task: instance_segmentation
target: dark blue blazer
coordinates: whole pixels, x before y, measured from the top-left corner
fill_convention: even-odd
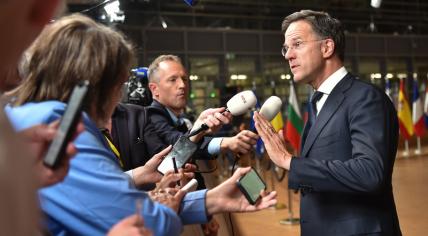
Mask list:
[[[169,113],[164,106],[154,99],[151,106],[147,107],[147,123],[145,127],[144,136],[144,142],[150,158],[151,157],[165,148],[169,145],[173,145],[180,137],[188,131],[181,130],[176,126]],[[198,144],[198,149],[192,157],[194,159],[204,159],[206,160],[215,158],[208,151],[208,145],[212,138],[210,137],[204,137]],[[198,181],[198,189],[205,188],[202,176],[197,173],[196,178]]]
[[[301,204],[300,208],[301,226],[301,235],[324,235],[328,236],[363,235],[381,235],[390,236],[401,235],[393,194],[391,180],[398,142],[398,123],[396,111],[392,103],[383,91],[370,84],[360,81],[348,73],[336,86],[328,97],[315,122],[314,126],[310,129],[300,156],[292,159],[289,175],[289,188],[301,190]]]

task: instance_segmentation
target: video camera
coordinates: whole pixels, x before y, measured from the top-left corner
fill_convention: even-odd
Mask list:
[[[152,95],[148,86],[148,67],[140,67],[131,70],[131,75],[127,83],[125,83],[125,87],[124,89],[126,96],[124,96],[123,101],[125,103],[129,103],[143,106],[147,106],[151,104],[153,100]]]

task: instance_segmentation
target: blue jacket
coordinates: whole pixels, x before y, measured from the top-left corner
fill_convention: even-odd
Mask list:
[[[122,171],[115,156],[110,150],[104,138],[92,120],[85,113],[84,117],[85,131],[74,141],[79,153],[72,159],[69,173],[63,182],[39,191],[39,195],[42,209],[46,216],[47,227],[53,235],[104,235],[115,223],[136,212],[136,201],[142,201],[142,214],[146,227],[151,229],[155,235],[179,235],[182,230],[182,224],[206,223],[207,219],[205,204],[206,190],[199,191],[186,194],[182,202],[179,215],[169,208],[163,205],[152,201],[146,193],[136,189],[130,177]],[[65,104],[57,101],[47,101],[36,103],[28,103],[18,107],[6,107],[6,112],[17,130],[21,130],[42,123],[49,123],[59,118],[64,112]]]

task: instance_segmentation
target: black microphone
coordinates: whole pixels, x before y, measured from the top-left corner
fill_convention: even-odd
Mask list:
[[[226,104],[227,108],[222,114],[225,112],[229,112],[233,115],[236,116],[241,115],[248,111],[249,109],[253,108],[256,104],[257,99],[254,93],[250,90],[246,90],[246,91],[241,92],[232,97]],[[209,129],[208,125],[202,123],[201,127],[198,128],[194,130],[189,133],[188,137],[191,137],[198,134],[203,131]]]

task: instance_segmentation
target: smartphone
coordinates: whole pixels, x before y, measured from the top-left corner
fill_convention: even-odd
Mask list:
[[[89,81],[85,80],[75,86],[73,90],[69,100],[64,114],[61,118],[59,127],[55,137],[51,143],[49,147],[46,155],[44,158],[44,164],[49,167],[55,169],[60,162],[60,160],[65,154],[65,150],[67,145],[70,141],[74,133],[82,112],[82,104],[87,94],[89,85]]]
[[[194,153],[197,149],[197,145],[191,141],[190,142],[189,138],[183,135],[177,141],[173,146],[172,151],[165,156],[165,157],[157,169],[160,173],[164,175],[167,171],[174,170],[173,157],[175,158],[177,168],[182,168]]]
[[[250,204],[254,205],[260,197],[260,194],[261,190],[265,190],[266,189],[266,185],[265,183],[256,171],[252,168],[251,167],[251,171],[246,174],[239,179],[237,183],[238,187],[245,196],[249,202]]]

